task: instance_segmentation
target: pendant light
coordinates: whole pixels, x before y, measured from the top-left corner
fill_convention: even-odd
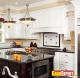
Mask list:
[[[2,22],[4,22],[4,18],[0,17],[0,22],[4,23]]]
[[[15,23],[17,22],[15,20],[14,22],[10,15],[10,9],[8,7],[8,15],[7,20],[2,23],[6,24],[4,25],[11,26]]]
[[[19,19],[20,21],[28,26],[32,24],[32,22],[36,20],[36,19],[31,17],[29,13],[29,8],[28,10],[29,4],[26,4],[26,12],[24,17]]]
[[[2,27],[2,23],[4,22],[4,18],[2,17],[0,17],[0,30]]]

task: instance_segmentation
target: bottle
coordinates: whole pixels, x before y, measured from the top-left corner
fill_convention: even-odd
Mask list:
[[[37,44],[36,43],[32,44],[35,46],[33,47],[37,47]]]
[[[32,41],[30,44],[30,47],[33,47],[34,46]]]

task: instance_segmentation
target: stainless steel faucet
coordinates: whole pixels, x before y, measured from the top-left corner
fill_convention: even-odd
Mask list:
[[[2,75],[5,75],[5,69],[6,69],[10,77],[14,78],[18,78],[17,72],[16,71],[14,75],[12,75],[8,66],[4,66],[2,73]]]

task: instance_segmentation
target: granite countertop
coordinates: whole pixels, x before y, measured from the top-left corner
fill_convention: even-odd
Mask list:
[[[63,49],[59,49],[61,50],[55,50],[58,52],[70,53],[76,53],[73,51],[69,50],[63,51]]]
[[[38,49],[46,49],[51,51],[58,52],[70,53],[75,53],[75,51],[68,50],[64,51],[62,51],[64,50],[59,48],[55,48],[43,47],[38,47]]]
[[[63,49],[57,48],[44,47],[37,47],[37,49],[43,49],[44,51],[44,49],[56,52],[64,52]],[[14,51],[15,48],[9,47],[0,47],[0,49],[11,49],[12,50],[13,49]],[[75,51],[67,50],[66,49],[65,53],[75,53]],[[23,48],[16,48],[17,49],[16,51],[23,49],[24,49],[24,50],[21,51],[25,51],[25,49],[25,47],[21,47]]]
[[[51,58],[53,58],[54,55],[45,54],[43,55],[44,54],[40,54],[36,56],[29,56],[33,59],[27,59],[30,57],[27,55],[22,55],[22,57],[21,61],[17,61],[13,60],[12,55],[8,55],[8,57],[4,58],[0,58],[1,59],[11,61],[19,63],[31,63],[43,60]]]

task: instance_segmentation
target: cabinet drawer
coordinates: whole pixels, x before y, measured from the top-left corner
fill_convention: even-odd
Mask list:
[[[67,53],[60,53],[60,56],[63,57],[73,57],[74,55],[75,54]]]

